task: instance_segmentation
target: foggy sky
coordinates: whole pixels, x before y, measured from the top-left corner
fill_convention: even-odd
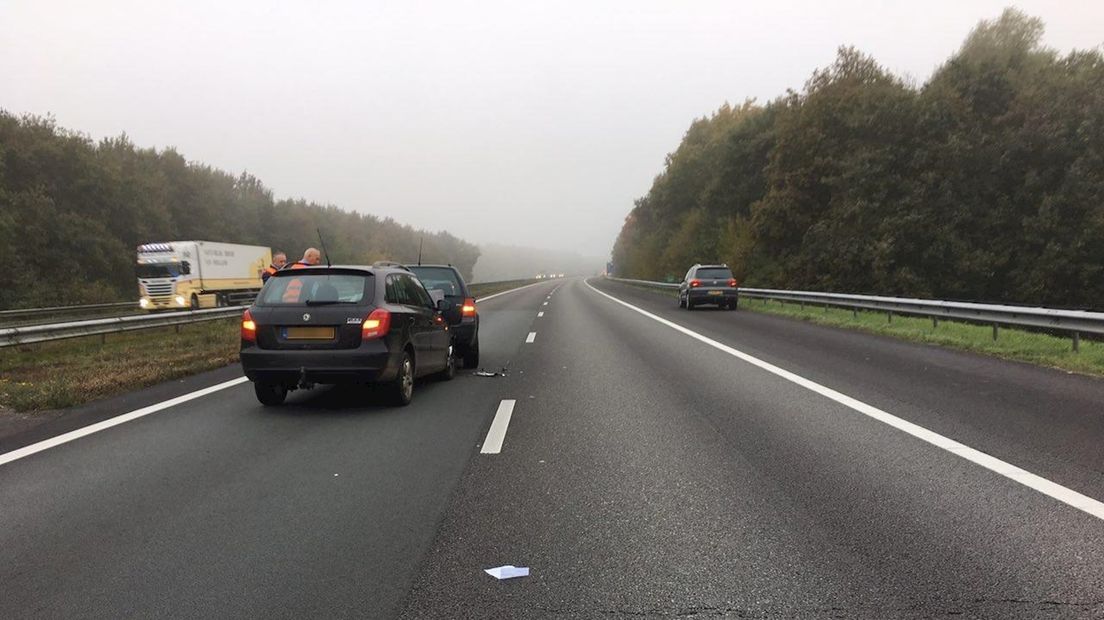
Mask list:
[[[470,241],[566,249],[592,255],[606,256],[634,199],[644,195],[693,118],[706,115],[726,101],[769,100],[803,84],[813,70],[831,63],[838,45],[856,45],[893,71],[921,82],[958,47],[979,19],[995,19],[1009,2],[960,0],[912,2],[566,2],[432,2],[117,1],[72,2],[4,0],[0,3],[0,107],[14,113],[55,114],[59,125],[100,138],[126,132],[138,146],[175,147],[187,157],[230,171],[254,173],[280,197],[297,197],[379,215],[433,230],[445,229]],[[1104,43],[1104,2],[1029,1],[1015,5],[1047,23],[1046,43],[1064,52]]]

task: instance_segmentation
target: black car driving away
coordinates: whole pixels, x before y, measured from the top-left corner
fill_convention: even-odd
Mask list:
[[[449,327],[442,313],[451,309],[447,300],[436,303],[415,275],[401,267],[319,266],[279,271],[266,282],[254,304],[244,312],[241,327],[241,362],[246,376],[253,382],[258,400],[265,405],[281,404],[289,391],[318,384],[357,383],[384,383],[396,405],[406,405],[411,401],[415,378],[434,374],[443,379],[451,379],[456,371]]]
[[[690,310],[701,305],[711,304],[723,308],[731,310],[736,309],[738,302],[738,293],[737,282],[728,266],[724,264],[716,265],[705,265],[697,264],[690,268],[679,287],[678,296],[678,307]]]
[[[465,368],[477,368],[479,361],[479,318],[476,306],[476,301],[459,271],[451,265],[410,265],[406,267],[415,274],[429,291],[439,290],[451,304],[451,308],[444,313],[452,331],[453,342],[457,351],[457,357],[462,359]]]

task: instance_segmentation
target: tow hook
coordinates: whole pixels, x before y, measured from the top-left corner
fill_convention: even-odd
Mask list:
[[[306,371],[305,367],[301,367],[300,374],[297,387],[300,389],[312,389],[315,385],[312,383],[307,381],[306,376]]]

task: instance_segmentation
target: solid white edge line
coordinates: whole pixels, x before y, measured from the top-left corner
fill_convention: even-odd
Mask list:
[[[546,282],[537,282],[500,292],[483,297],[476,297],[476,303],[483,302],[506,294],[518,291],[545,283]]]
[[[481,454],[499,454],[501,450],[516,401],[512,399],[504,399],[500,403],[481,449]]]
[[[245,376],[205,388],[133,411],[32,444],[0,455],[0,465],[8,463],[83,437],[142,417],[228,388],[249,381]]]
[[[533,343],[535,340],[537,333],[535,332],[529,332],[525,342],[528,343]]]
[[[983,467],[993,472],[1098,518],[1104,520],[1104,503],[1063,486],[925,428],[897,417],[887,412],[726,345],[621,300],[597,289],[585,279],[584,284],[593,291],[615,302],[699,341],[843,405],[849,408]]]

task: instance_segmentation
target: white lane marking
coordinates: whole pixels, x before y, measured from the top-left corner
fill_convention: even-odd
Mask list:
[[[525,342],[528,343],[533,343],[535,340],[536,336],[536,332],[530,332],[527,337]]]
[[[516,401],[512,399],[505,399],[501,401],[481,449],[481,453],[486,454],[497,454],[501,452],[502,446]]]
[[[510,293],[522,290],[536,285],[544,284],[544,282],[538,282],[511,289],[483,297],[476,297],[476,303],[488,301],[494,298]]]
[[[895,416],[875,407],[740,351],[616,298],[593,287],[588,281],[583,281],[591,290],[615,302],[699,341],[839,403],[856,411],[974,463],[1050,497],[1087,513],[1104,521],[1104,503],[1008,463],[961,443]]]
[[[14,461],[77,439],[139,418],[228,388],[248,381],[247,377],[240,377],[136,410],[26,446],[0,455],[0,465]]]
[[[544,312],[542,310],[540,313],[539,311],[537,317],[539,318],[544,316]]]
[[[546,302],[543,303],[542,306],[547,306],[548,304],[547,300]]]

